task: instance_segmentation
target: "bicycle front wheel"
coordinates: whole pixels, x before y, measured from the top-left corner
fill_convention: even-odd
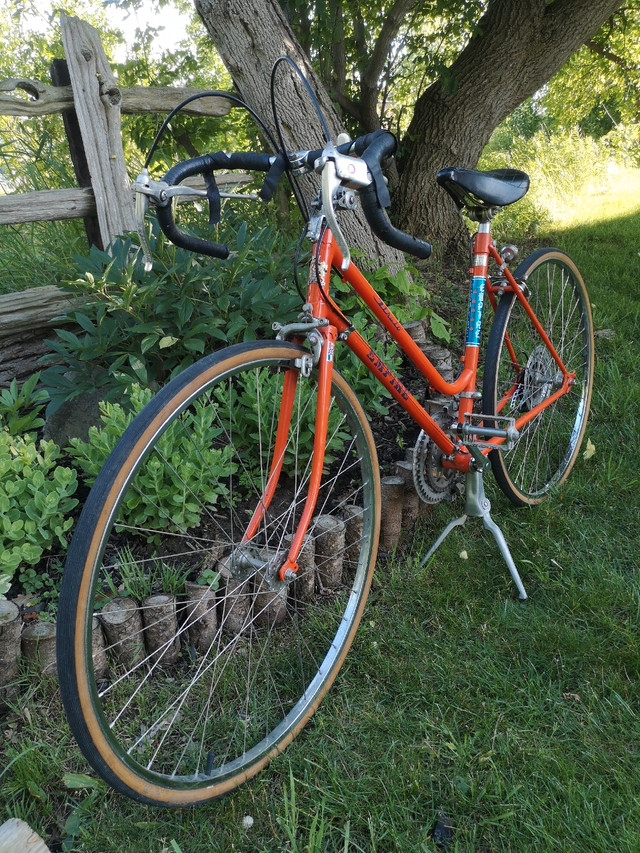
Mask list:
[[[520,437],[511,451],[493,450],[489,455],[495,477],[503,491],[516,505],[538,505],[567,478],[576,460],[585,431],[590,404],[593,378],[594,350],[593,326],[588,296],[578,269],[567,255],[555,249],[542,249],[533,253],[517,267],[514,277],[521,282],[526,282],[529,303],[569,373],[575,372],[575,381],[571,389],[519,428]],[[562,381],[562,375],[554,359],[515,294],[506,292],[500,300],[488,339],[483,386],[483,413],[488,416],[498,414],[518,419],[557,391]]]
[[[182,807],[220,796],[255,774],[301,731],[333,681],[350,646],[367,597],[376,555],[380,519],[379,476],[374,442],[364,412],[345,380],[334,371],[325,461],[320,493],[295,578],[281,582],[277,573],[304,505],[310,469],[317,394],[315,372],[305,377],[299,366],[304,350],[290,343],[238,344],[202,360],[177,377],[148,404],[125,431],[95,482],[80,517],[69,552],[60,599],[58,641],[59,677],[64,706],[77,742],[91,765],[112,787],[141,802]],[[254,536],[246,542],[247,524],[264,497],[283,400],[283,384],[287,384],[290,416],[277,489]]]

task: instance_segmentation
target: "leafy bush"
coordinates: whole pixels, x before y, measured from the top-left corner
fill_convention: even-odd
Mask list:
[[[35,390],[41,374],[36,373],[29,378],[19,390],[15,377],[9,387],[0,391],[0,427],[4,427],[11,435],[21,435],[35,430],[44,425],[44,420],[40,417],[40,413],[50,398],[45,389]]]
[[[448,324],[427,304],[431,297],[420,277],[420,273],[413,267],[408,265],[395,272],[391,271],[388,266],[379,267],[368,274],[368,279],[381,298],[391,309],[401,323],[421,320],[428,318],[432,334],[436,338],[448,342],[450,338]],[[362,333],[370,322],[370,317],[357,295],[350,286],[335,275],[332,284],[334,291],[338,295],[337,302],[346,314],[357,318],[356,327]]]
[[[84,309],[70,311],[65,317],[81,328],[77,333],[62,328],[56,330],[57,338],[51,342],[52,353],[44,359],[49,362],[62,361],[44,371],[41,378],[52,399],[49,411],[55,410],[62,402],[88,390],[103,389],[105,399],[112,400],[122,396],[122,386],[137,382],[157,388],[205,353],[220,346],[271,335],[270,326],[275,317],[284,323],[294,317],[300,300],[288,285],[284,271],[290,272],[289,248],[273,227],[267,225],[248,237],[245,222],[235,232],[236,251],[225,261],[212,261],[175,247],[155,232],[152,240],[153,272],[145,272],[142,259],[131,237],[117,241],[110,255],[93,247],[89,257],[78,260],[82,275],[64,286],[84,299]]]
[[[635,124],[621,124],[615,126],[602,140],[607,149],[618,162],[625,166],[636,168],[640,167],[640,128]]]
[[[159,455],[153,453],[139,469],[136,481],[138,490],[128,489],[119,520],[133,527],[179,531],[197,526],[202,515],[202,504],[194,500],[193,495],[197,493],[210,508],[227,489],[221,481],[236,470],[230,459],[230,446],[218,449],[211,446],[221,430],[215,422],[215,413],[211,407],[196,403],[194,408],[179,421],[169,427],[158,441]],[[71,439],[68,451],[83,474],[85,482],[92,485],[106,459],[120,437],[133,418],[153,396],[151,390],[131,385],[127,407],[106,401],[100,405],[102,427],[90,427],[88,443],[77,438]]]
[[[8,591],[16,571],[23,568],[26,581],[30,581],[34,590],[38,586],[25,568],[38,564],[45,553],[55,546],[67,547],[67,534],[73,523],[70,514],[78,502],[73,496],[77,487],[77,472],[58,463],[62,453],[55,443],[50,441],[36,442],[33,436],[15,437],[2,430],[0,434],[0,597]]]

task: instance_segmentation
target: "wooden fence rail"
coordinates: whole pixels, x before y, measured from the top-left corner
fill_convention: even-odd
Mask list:
[[[121,113],[167,113],[184,99],[202,90],[166,87],[154,88],[120,88],[112,72],[96,29],[80,19],[61,14],[61,30],[69,81],[68,85],[51,85],[23,78],[0,80],[0,115],[33,117],[61,112],[64,118],[71,155],[80,187],[0,196],[0,225],[50,220],[84,219],[89,240],[107,248],[116,236],[136,229],[133,196],[124,158],[121,131]],[[37,360],[43,349],[43,339],[53,318],[59,315],[68,302],[68,295],[53,286],[0,297],[0,385],[6,384],[15,375],[21,380],[36,369]],[[222,116],[230,111],[230,103],[226,98],[208,97],[192,102],[184,111],[191,115]]]

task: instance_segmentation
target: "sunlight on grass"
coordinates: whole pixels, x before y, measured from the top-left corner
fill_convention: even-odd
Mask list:
[[[605,223],[640,211],[640,169],[625,168],[611,162],[608,166],[603,180],[592,183],[569,199],[556,198],[547,200],[552,217],[552,228],[562,230]]]

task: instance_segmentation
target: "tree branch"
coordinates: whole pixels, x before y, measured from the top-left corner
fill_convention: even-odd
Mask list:
[[[628,69],[628,65],[622,58],[590,39],[585,42],[585,46],[592,52],[608,60],[626,70]]]

